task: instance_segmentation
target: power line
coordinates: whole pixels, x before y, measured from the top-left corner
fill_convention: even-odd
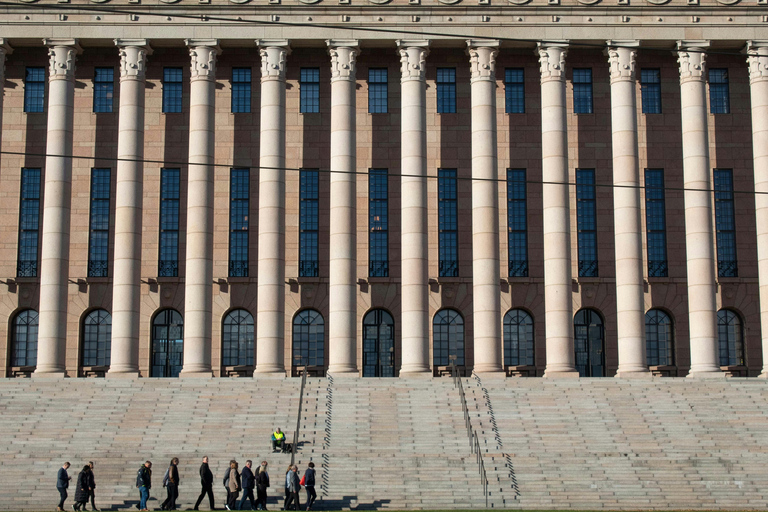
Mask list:
[[[171,166],[186,167],[198,165],[231,169],[243,168],[274,171],[297,172],[310,170],[325,174],[338,174],[368,176],[368,171],[346,171],[329,169],[309,168],[275,167],[226,164],[203,164],[185,161],[176,161],[106,157],[70,155],[60,155],[44,153],[16,152],[12,151],[0,151],[2,155],[22,156],[40,158],[70,158],[74,160],[86,160],[112,162],[123,162],[157,164],[166,167]],[[748,195],[768,195],[768,191],[764,192],[742,190],[720,191],[710,188],[664,187],[646,187],[642,185],[622,185],[602,183],[597,183],[586,185],[573,182],[566,182],[535,180],[525,180],[525,184],[542,185],[559,185],[573,187],[580,186],[617,189],[633,189],[644,190],[648,188],[652,190],[661,190],[679,192],[691,192],[724,193]],[[464,181],[480,181],[485,182],[508,183],[508,180],[499,178],[482,178],[467,176],[457,176],[453,179]],[[388,177],[435,179],[439,179],[438,175],[422,175],[387,172]]]

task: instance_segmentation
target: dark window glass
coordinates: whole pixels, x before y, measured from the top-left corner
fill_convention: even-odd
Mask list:
[[[229,277],[248,277],[249,273],[249,194],[250,188],[249,169],[232,169],[230,179],[230,230],[229,253]]]
[[[96,168],[92,169],[91,186],[89,245],[88,277],[108,277],[108,270],[109,235],[110,213],[110,191],[111,169]]]
[[[660,69],[641,69],[641,86],[642,108],[642,112],[646,114],[658,114],[662,113],[661,106],[661,94],[660,73]]]
[[[93,106],[93,112],[98,113],[113,113],[114,74],[114,68],[110,67],[95,67]]]
[[[455,277],[459,276],[458,261],[458,223],[457,200],[457,173],[455,169],[439,169],[438,174],[438,214],[439,244],[439,277]]]
[[[299,277],[317,277],[319,273],[318,242],[319,216],[319,172],[315,170],[301,170],[300,175],[300,206],[299,247]]]
[[[647,244],[648,277],[668,277],[668,266],[666,242],[665,200],[664,179],[664,169],[645,169],[645,192],[646,214]]]
[[[370,169],[369,174],[369,275],[373,277],[388,277],[388,175],[386,169]]]
[[[575,363],[581,377],[605,377],[604,336],[604,327],[602,319],[596,310],[589,309],[582,309],[574,317],[574,337]]]
[[[319,68],[300,68],[300,113],[319,113]]]
[[[436,90],[437,92],[437,113],[456,113],[456,83],[455,68],[437,68]]]
[[[579,263],[578,267],[579,277],[598,277],[597,239],[595,175],[594,169],[577,169],[576,174],[578,245],[578,251]]]
[[[526,173],[525,169],[507,169],[507,206],[508,228],[508,273],[510,277],[528,277],[527,231],[527,210]]]
[[[170,67],[164,68],[163,83],[163,102],[162,109],[163,113],[182,113],[182,78],[183,80],[182,68]]]
[[[724,68],[714,68],[709,70],[710,110],[711,114],[726,114],[730,112],[729,97],[729,89],[728,70]]]
[[[95,366],[110,366],[111,338],[111,315],[106,311],[102,309],[97,309],[88,314],[84,321],[83,328],[83,341],[82,366],[86,367]]]
[[[505,68],[505,109],[506,113],[525,113],[524,75],[524,68]]]
[[[152,327],[152,356],[151,377],[178,377],[183,365],[183,318],[176,310],[167,309],[159,312],[154,319]]]
[[[251,113],[251,68],[236,67],[238,68],[232,68],[232,80],[231,113]]]
[[[46,74],[44,67],[26,67],[24,86],[24,112],[31,113],[40,113],[44,111]]]
[[[464,323],[463,319],[457,311],[450,309],[444,309],[436,313],[433,322],[433,350],[434,356],[433,360],[434,366],[447,366],[451,363],[449,356],[456,356],[455,366],[464,366],[465,362]]]
[[[394,377],[394,320],[388,312],[380,309],[375,309],[366,314],[363,321],[363,377]]]
[[[368,85],[369,89],[368,94],[369,113],[387,113],[388,109],[388,72],[387,68],[369,68]]]
[[[179,225],[180,169],[162,169],[161,174],[160,234],[159,252],[160,252],[158,276],[163,277],[178,277]]]
[[[38,268],[39,221],[40,215],[41,170],[34,168],[23,168],[21,176],[21,190],[17,271],[17,277],[36,277]]]
[[[579,114],[593,114],[592,84],[592,72],[591,68],[574,68],[573,73],[573,87],[574,113]]]
[[[738,277],[738,269],[736,249],[736,237],[732,173],[731,169],[714,169],[715,205],[718,277]]]
[[[647,359],[648,366],[669,366],[673,365],[673,327],[670,317],[662,311],[657,309],[650,309],[645,316]]]
[[[245,310],[241,309],[237,309],[228,313],[223,322],[222,347],[222,362],[223,366],[253,366],[254,362],[254,323],[252,315]]]
[[[36,367],[38,346],[38,312],[34,310],[26,310],[17,314],[13,322],[13,326],[11,344],[11,367]]]
[[[740,318],[734,311],[723,309],[718,312],[719,366],[744,366],[744,354],[743,331],[742,323]]]
[[[293,324],[293,366],[324,366],[324,321],[322,315],[316,310],[309,309],[299,312],[294,319]]]
[[[525,311],[519,309],[515,309],[508,312],[504,318],[503,334],[504,338],[504,364],[507,366],[530,366],[534,365],[534,325],[532,317]]]

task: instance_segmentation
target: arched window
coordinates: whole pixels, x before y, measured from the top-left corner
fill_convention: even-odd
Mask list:
[[[224,366],[253,366],[254,354],[254,323],[252,315],[244,309],[237,309],[228,313],[223,322],[222,351],[222,362]]]
[[[89,313],[86,317],[83,324],[83,337],[82,366],[86,367],[97,366],[110,366],[111,336],[111,316],[106,310],[98,309]]]
[[[37,360],[38,334],[38,312],[30,309],[21,312],[16,315],[13,322],[11,346],[11,366],[16,367],[32,367],[36,366]]]
[[[368,312],[363,319],[363,377],[394,377],[394,320],[388,312],[382,309],[375,309]]]
[[[648,366],[670,366],[674,364],[673,359],[673,326],[671,318],[663,311],[656,309],[651,309],[646,313],[645,318],[647,361]]]
[[[464,339],[464,322],[462,317],[457,311],[450,309],[444,309],[436,313],[433,320],[433,364],[436,366],[448,366],[450,362],[449,356],[456,356],[455,364],[458,366],[465,366]]]
[[[161,311],[154,317],[152,329],[152,352],[151,377],[178,377],[183,365],[183,320],[181,314],[171,308]]]
[[[311,309],[300,311],[294,318],[293,325],[293,366],[324,366],[324,321],[322,316],[318,311]]]
[[[532,317],[526,312],[520,309],[512,309],[504,317],[503,345],[504,349],[504,362],[505,366],[530,366],[534,365],[534,330]]]
[[[578,311],[574,317],[574,342],[576,366],[581,377],[605,377],[604,336],[604,328],[603,321],[599,313],[595,310],[587,308]]]
[[[743,329],[741,320],[738,314],[731,310],[725,309],[721,309],[718,313],[718,329],[719,351],[720,366],[744,366],[744,361]]]

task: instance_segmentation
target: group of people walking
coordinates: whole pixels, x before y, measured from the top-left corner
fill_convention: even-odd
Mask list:
[[[75,501],[71,508],[75,511],[86,511],[86,505],[90,497],[92,511],[99,511],[95,504],[95,487],[94,464],[91,460],[78,474],[76,480],[75,497]],[[64,511],[64,503],[68,496],[69,485],[72,478],[68,474],[69,462],[65,462],[63,466],[59,469],[57,477],[57,489],[60,495],[60,501],[57,508],[58,512]]]

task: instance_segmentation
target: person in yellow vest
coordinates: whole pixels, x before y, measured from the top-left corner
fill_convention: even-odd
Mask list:
[[[272,443],[272,447],[273,453],[277,447],[284,448],[285,434],[278,427],[275,432],[273,432],[271,439]]]

